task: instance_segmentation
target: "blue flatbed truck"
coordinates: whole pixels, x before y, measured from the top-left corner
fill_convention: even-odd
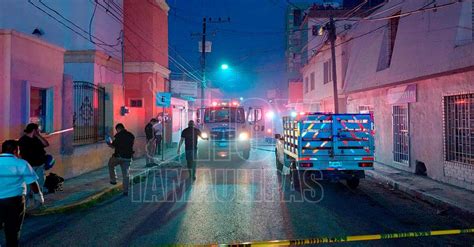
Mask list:
[[[365,178],[365,170],[373,170],[374,154],[374,131],[373,118],[371,114],[342,114],[320,113],[300,113],[293,116],[283,117],[283,135],[275,135],[276,141],[276,161],[277,169],[282,171],[284,175],[289,175],[292,183],[299,186],[300,181],[307,173],[316,172],[322,175],[322,179],[335,181],[346,180],[348,186],[354,188],[358,187],[361,178]]]

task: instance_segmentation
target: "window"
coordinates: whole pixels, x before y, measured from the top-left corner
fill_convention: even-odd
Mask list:
[[[315,76],[314,72],[310,74],[311,91],[315,89]]]
[[[130,107],[138,108],[142,108],[143,106],[143,100],[141,99],[130,99]]]
[[[29,122],[32,123],[37,123],[42,131],[44,132],[46,119],[46,89],[31,87],[30,90],[30,106]]]
[[[305,79],[304,90],[306,94],[308,91],[308,83],[309,85],[308,77],[306,77]]]
[[[299,27],[301,23],[301,10],[299,9],[294,9],[293,12],[293,26],[295,27]]]
[[[474,165],[474,93],[470,94],[466,94],[444,97],[444,112],[445,116],[444,120],[445,130],[445,161],[452,161],[467,164]]]
[[[323,79],[323,83],[326,84],[332,81],[332,59],[327,60],[329,61],[324,62],[323,67],[323,72],[324,74]]]
[[[398,16],[402,13],[400,11],[391,16],[393,17],[388,20],[388,29],[384,38],[379,58],[378,64],[377,71],[380,71],[390,67],[392,57],[396,40],[397,32],[399,24],[400,17]]]
[[[207,123],[225,122],[236,123],[241,123],[245,122],[245,113],[243,108],[227,107],[215,107],[213,108],[209,108],[205,109],[205,113],[204,122]],[[261,109],[255,109],[254,113],[256,118],[249,118],[249,121],[257,121],[261,118],[262,112],[261,114]]]
[[[393,160],[396,162],[408,165],[409,163],[409,126],[408,105],[395,105],[392,110],[392,114],[393,122],[392,120],[393,136]]]

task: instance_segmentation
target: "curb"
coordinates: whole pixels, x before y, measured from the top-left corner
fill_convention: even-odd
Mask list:
[[[474,214],[474,208],[468,207],[463,206],[458,204],[457,203],[446,198],[440,197],[421,190],[415,188],[405,183],[396,181],[396,180],[372,170],[368,170],[370,171],[366,171],[366,175],[388,185],[397,190],[405,193],[418,199],[431,203],[431,204],[443,207],[451,207],[459,209],[470,214]]]
[[[46,208],[38,210],[34,210],[26,213],[29,216],[41,216],[59,213],[64,213],[78,209],[83,208],[83,209],[93,205],[97,202],[102,200],[107,197],[114,195],[121,191],[122,183],[120,182],[115,185],[104,189],[79,201],[66,205],[55,207]],[[166,160],[161,162],[159,166],[151,167],[146,167],[143,171],[136,174],[130,175],[131,183],[137,183],[142,182],[140,178],[143,173],[147,173],[152,169],[160,166],[165,163],[175,159],[180,155],[176,154]]]

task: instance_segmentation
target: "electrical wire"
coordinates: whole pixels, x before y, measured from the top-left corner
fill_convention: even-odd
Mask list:
[[[138,33],[121,19],[114,14],[109,11],[106,11],[106,13],[112,16],[117,21],[130,31],[133,33],[143,41],[147,43],[150,47],[157,51],[161,54],[167,56],[173,64],[174,64],[182,71],[189,74],[189,76],[195,79],[196,80],[200,81],[199,77],[198,77],[185,68],[185,66],[184,66],[172,56],[170,54],[166,54],[157,47],[156,44],[151,43],[148,39],[144,38],[141,34]],[[107,10],[106,6],[102,5],[101,3],[97,2],[98,5]],[[153,3],[148,2],[151,4]]]
[[[69,19],[64,16],[56,10],[52,8],[43,2],[43,0],[39,0],[39,3],[60,17],[64,20],[80,30],[91,37],[93,37],[101,42],[100,45],[107,46],[112,48],[119,45],[119,43],[115,44],[108,44],[101,40],[97,37],[91,34],[90,29],[89,32],[84,29]],[[98,45],[98,43],[91,42],[94,44]],[[117,52],[120,50],[113,49],[116,50]]]
[[[94,44],[99,44],[93,40],[92,29],[92,25],[97,8],[97,0],[95,0],[96,2],[94,6],[93,12],[89,22],[89,40]],[[121,41],[121,37],[117,38],[117,43],[113,45],[107,44],[103,42],[100,43],[100,44],[109,46],[114,47],[120,45]],[[41,0],[40,1],[41,3]]]
[[[87,37],[83,34],[71,27],[62,21],[58,19],[40,7],[32,2],[32,0],[28,0],[29,5],[30,4],[48,16],[66,28],[70,30],[77,35],[89,41],[89,38]],[[104,50],[105,52],[114,53],[118,51],[114,50],[116,51],[112,51],[107,48],[105,48],[101,46]]]

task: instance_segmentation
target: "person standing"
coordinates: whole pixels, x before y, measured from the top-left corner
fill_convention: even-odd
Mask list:
[[[133,134],[125,129],[124,124],[118,123],[115,128],[117,133],[115,135],[113,141],[106,143],[111,147],[115,149],[115,152],[109,160],[108,165],[109,169],[110,183],[114,185],[116,184],[117,177],[115,167],[120,164],[123,177],[123,193],[126,197],[128,195],[129,183],[129,170],[134,152],[133,147],[135,138]]]
[[[153,127],[158,121],[154,118],[152,118],[149,123],[145,126],[146,144],[146,166],[150,166],[155,163],[154,162],[154,156],[156,152],[156,148],[155,137]]]
[[[2,145],[2,152],[0,155],[0,225],[4,224],[4,230],[6,242],[6,246],[18,246],[20,236],[20,232],[25,213],[25,197],[27,190],[27,185],[29,185],[32,191],[35,193],[33,199],[43,205],[44,201],[43,195],[37,182],[38,178],[34,171],[27,161],[19,158],[19,149],[18,142],[14,140],[7,140]]]
[[[46,153],[45,148],[49,146],[49,143],[40,133],[38,124],[34,123],[29,123],[26,127],[24,131],[25,134],[20,138],[18,143],[19,145],[21,158],[27,161],[32,167],[38,177],[38,183],[42,191],[45,179],[45,174],[44,165],[46,161]]]
[[[201,136],[201,131],[197,128],[195,128],[195,124],[193,120],[188,121],[188,128],[184,129],[181,134],[181,138],[177,150],[178,155],[182,152],[179,152],[184,141],[185,146],[185,155],[187,163],[187,166],[190,172],[190,177],[192,180],[196,180],[196,162],[195,160],[197,156],[197,149],[198,137],[201,137],[202,139],[206,139]]]
[[[153,129],[155,137],[156,143],[156,149],[157,155],[161,155],[162,149],[163,131],[163,127],[162,120],[157,120],[157,122],[153,125]]]

